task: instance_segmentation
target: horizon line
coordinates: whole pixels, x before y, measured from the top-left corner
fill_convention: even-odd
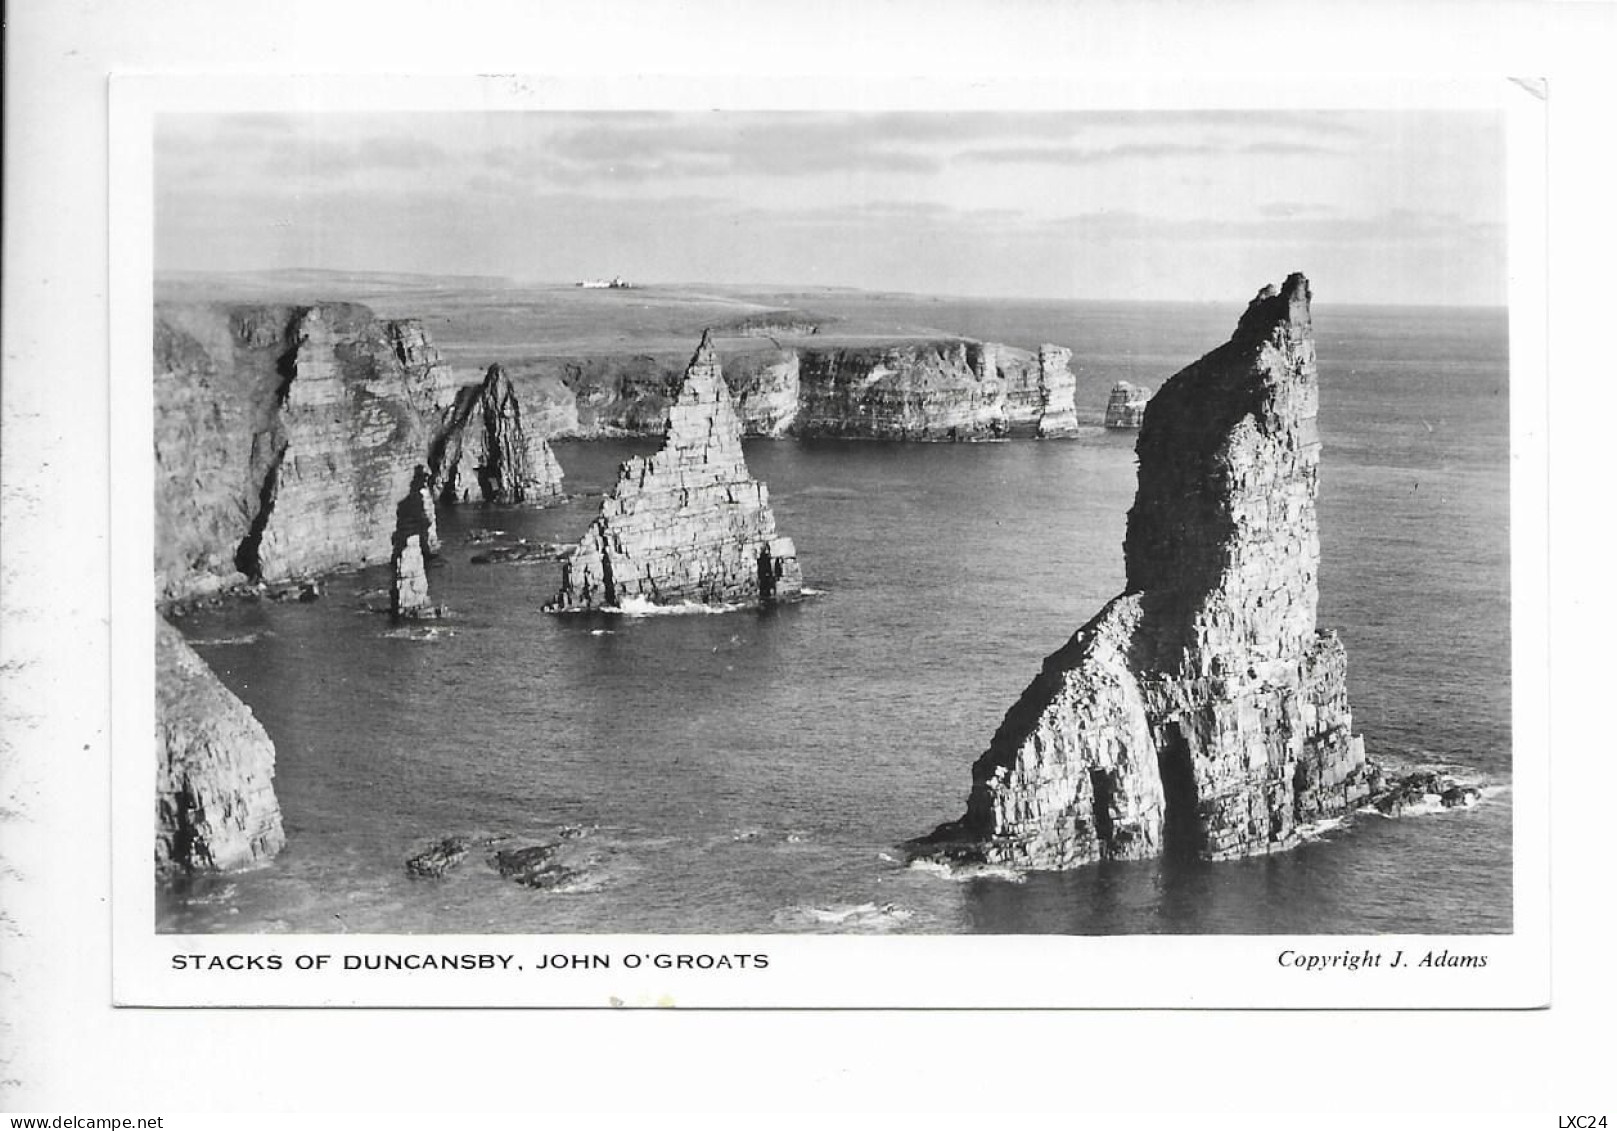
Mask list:
[[[628,281],[627,290],[718,288],[799,294],[828,291],[966,301],[1221,306],[1242,300],[1215,298],[1127,298],[1033,294],[970,294],[954,292],[927,292],[845,283],[723,282],[713,280]],[[344,276],[360,281],[364,276],[414,279],[441,284],[457,281],[496,282],[511,290],[529,287],[580,289],[583,280],[516,277],[507,274],[464,272],[440,273],[372,268],[272,267],[268,268],[168,268],[152,270],[154,284],[166,277],[270,276],[295,274]],[[1497,310],[1510,310],[1510,302],[1376,302],[1351,299],[1332,301],[1329,305],[1387,308]],[[608,275],[590,278],[612,278]]]

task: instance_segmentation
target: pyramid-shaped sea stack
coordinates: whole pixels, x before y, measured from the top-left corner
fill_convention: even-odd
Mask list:
[[[803,584],[793,541],[778,534],[766,485],[750,477],[741,446],[741,425],[709,336],[705,333],[668,410],[663,448],[651,457],[636,457],[621,464],[615,490],[603,501],[600,514],[563,566],[562,586],[549,608],[556,610],[622,607],[625,602],[729,604],[776,600],[799,592]]]
[[[1270,852],[1296,843],[1302,825],[1355,809],[1369,797],[1377,776],[1351,726],[1342,643],[1316,628],[1319,552],[1316,500],[1320,446],[1316,426],[1318,391],[1308,281],[1293,274],[1280,290],[1267,286],[1254,298],[1231,340],[1170,379],[1147,404],[1137,446],[1138,488],[1125,539],[1127,588],[1055,654],[1009,712],[976,765],[966,815],[911,846],[918,854],[1043,869],[1171,853],[1218,859]]]

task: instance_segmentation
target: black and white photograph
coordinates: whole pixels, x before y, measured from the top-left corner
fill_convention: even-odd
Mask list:
[[[616,1110],[746,1127],[921,1110],[959,1121],[1109,1115],[1142,1125],[1600,1129],[1609,1118],[1608,742],[1607,283],[1614,239],[1607,138],[1617,4],[1343,6],[839,0],[789,10],[695,0],[236,3],[18,4],[7,8],[0,490],[0,1106],[30,1125],[146,1128],[419,1125]]]
[[[1499,109],[1087,109],[1029,111],[165,113],[154,118],[153,434],[157,627],[156,918],[159,932],[453,933],[1511,934],[1512,924],[1510,442],[1504,115]]]

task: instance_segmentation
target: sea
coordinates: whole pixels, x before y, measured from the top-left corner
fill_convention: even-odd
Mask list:
[[[780,529],[797,542],[808,592],[802,601],[773,608],[558,615],[542,611],[560,581],[556,562],[476,563],[492,545],[571,543],[592,520],[621,460],[658,446],[643,439],[557,443],[571,499],[549,509],[474,506],[442,509],[443,557],[430,568],[431,593],[453,613],[441,621],[395,628],[386,615],[386,570],[338,574],[317,603],[245,602],[177,618],[177,625],[274,739],[287,847],[268,867],[159,886],[158,929],[169,932],[1187,934],[1508,933],[1512,928],[1512,791],[1507,318],[1503,309],[1315,307],[1323,438],[1319,623],[1344,639],[1354,721],[1371,757],[1393,772],[1436,766],[1483,788],[1479,805],[1386,818],[1368,811],[1316,828],[1288,852],[1233,862],[1117,861],[1057,873],[907,866],[899,844],[963,813],[973,762],[1042,661],[1123,587],[1122,537],[1135,486],[1134,434],[1100,427],[1107,391],[1119,378],[1154,386],[1228,337],[1240,312],[1224,306],[919,300],[909,315],[974,336],[1025,346],[1051,340],[1073,348],[1082,431],[1075,439],[953,444],[758,439],[745,444],[751,473],[768,482]],[[502,878],[487,860],[499,847],[561,841],[578,868],[558,890],[534,890]],[[405,859],[448,835],[470,838],[470,854],[441,879],[412,879]]]

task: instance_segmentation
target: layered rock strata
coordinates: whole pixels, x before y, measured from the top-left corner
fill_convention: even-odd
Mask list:
[[[173,626],[159,616],[156,640],[156,864],[159,874],[233,870],[260,863],[275,855],[284,844],[281,816],[274,788],[275,752],[269,738],[248,707],[228,691]]]
[[[1115,383],[1110,392],[1104,416],[1104,426],[1111,429],[1128,430],[1141,428],[1147,404],[1151,396],[1151,389],[1124,381]]]
[[[710,337],[705,333],[666,417],[664,446],[656,455],[631,459],[621,465],[616,489],[602,502],[601,513],[564,564],[561,587],[550,607],[558,610],[621,606],[625,601],[727,603],[777,599],[801,590],[801,572],[792,540],[778,533],[766,485],[750,477],[742,451],[740,422]]]
[[[749,435],[779,437],[791,434],[798,417],[801,396],[800,355],[797,350],[777,349],[771,351],[747,353],[731,363],[726,379],[732,392],[744,432]]]
[[[1029,351],[991,342],[947,338],[840,344],[772,343],[767,346],[733,340],[725,359],[726,376],[745,435],[778,437],[787,435],[939,441],[1070,435],[1078,427],[1073,402],[1076,380],[1068,366],[1072,351],[1051,344]],[[643,354],[612,357],[530,359],[511,370],[524,401],[546,405],[545,435],[593,436],[657,432],[682,381],[684,358]]]
[[[457,384],[418,322],[377,320],[366,307],[340,303],[305,306],[183,304],[158,306],[154,322],[154,383],[156,483],[156,588],[159,601],[196,596],[245,579],[276,582],[337,568],[387,560],[392,548],[393,509],[453,407]]]
[[[1280,290],[1266,286],[1250,304],[1230,341],[1171,378],[1150,401],[1137,444],[1140,480],[1125,539],[1127,588],[1055,654],[1008,713],[974,770],[966,814],[913,846],[921,854],[1046,869],[1170,853],[1217,859],[1270,852],[1293,844],[1302,825],[1354,809],[1369,796],[1377,778],[1353,729],[1346,692],[1344,648],[1334,635],[1317,631],[1317,382],[1308,282],[1293,274]]]
[[[1035,433],[1039,438],[1069,435],[1077,430],[1077,418],[1075,402],[1076,379],[1068,367],[1071,357],[1071,350],[1048,343],[1040,346],[1037,354],[1038,366],[1037,398],[1035,404]]]
[[[562,495],[562,471],[542,432],[524,425],[522,406],[502,365],[490,365],[482,385],[465,387],[458,396],[447,428],[434,446],[431,461],[441,499],[447,502],[482,502],[503,504],[553,501]]]
[[[800,351],[800,407],[791,432],[811,436],[852,436],[885,439],[956,440],[994,438],[1017,434],[1060,435],[1077,428],[1072,398],[1075,381],[1067,366],[1071,351],[1048,345],[1033,353],[993,343],[958,340]]]

